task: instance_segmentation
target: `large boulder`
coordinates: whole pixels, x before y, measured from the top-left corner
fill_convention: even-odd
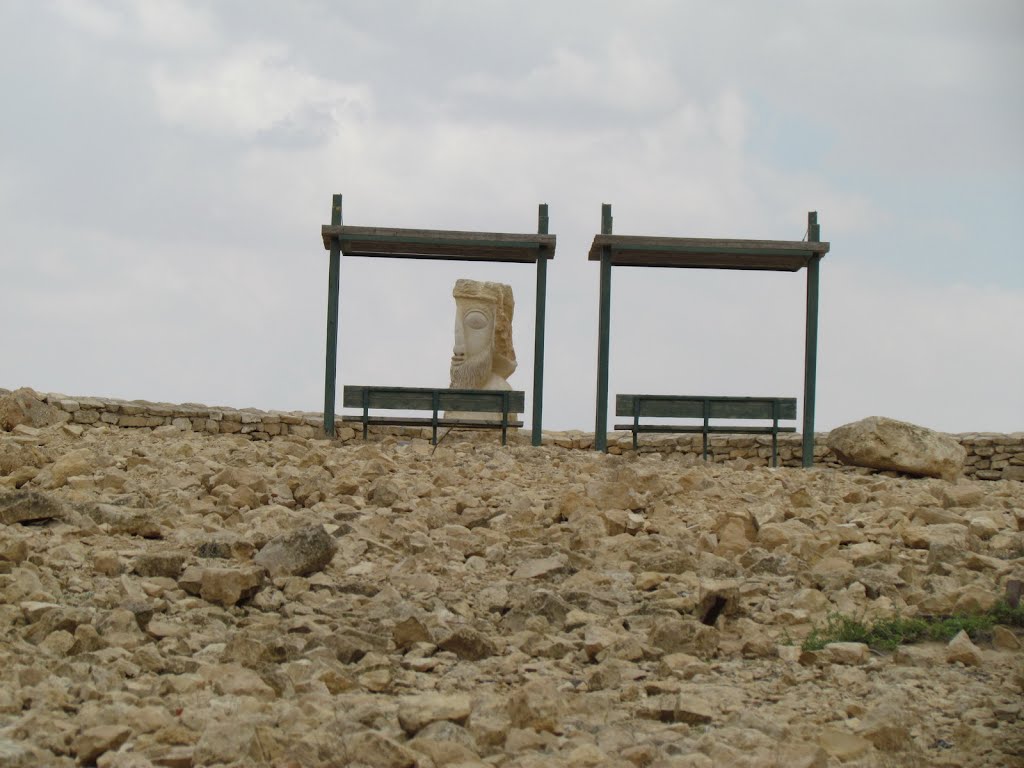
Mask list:
[[[323,569],[329,564],[336,550],[336,543],[320,524],[301,528],[276,537],[267,543],[253,558],[254,563],[265,568],[272,578],[283,576],[307,576]]]
[[[67,420],[67,414],[57,408],[46,403],[41,395],[29,388],[21,388],[5,395],[0,395],[0,430],[10,431],[19,425],[25,425],[33,427],[43,427],[62,422]]]
[[[828,445],[841,462],[852,465],[955,480],[963,474],[966,450],[953,436],[908,423],[882,417],[869,417],[860,421],[838,427],[829,434]]]

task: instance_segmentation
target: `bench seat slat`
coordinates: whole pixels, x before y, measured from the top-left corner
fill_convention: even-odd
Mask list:
[[[423,426],[430,427],[435,423],[431,417],[370,416],[366,419],[368,424],[373,425],[408,426]],[[451,419],[447,419],[439,417],[436,423],[438,427],[483,428],[501,428],[501,420]],[[347,416],[342,421],[362,425],[362,418]],[[523,428],[523,421],[508,421],[507,428]]]
[[[707,431],[711,433],[726,434],[770,434],[774,432],[781,433],[795,433],[795,427],[780,427],[773,431],[772,427],[752,426],[727,426],[709,425]],[[638,424],[637,432],[656,432],[694,434],[701,434],[705,431],[702,425],[676,425]],[[631,431],[635,428],[633,424],[614,425],[614,430],[623,431]]]
[[[473,390],[385,387],[373,387],[346,385],[343,391],[343,407],[364,408],[363,392],[369,389],[367,407],[371,409],[403,410],[433,410],[435,393],[437,393],[439,411],[453,410],[501,413],[503,409],[503,395],[507,393],[510,413],[519,413],[525,410],[525,391]]]
[[[778,404],[778,418],[783,419],[796,419],[796,398],[754,397],[667,396],[623,394],[616,396],[616,416],[633,416],[639,399],[639,417],[684,418],[703,418],[705,400],[709,405],[708,418],[761,419],[773,419],[773,402]]]

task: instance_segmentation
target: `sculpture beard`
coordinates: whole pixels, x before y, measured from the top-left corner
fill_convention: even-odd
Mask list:
[[[486,349],[471,357],[466,358],[459,362],[453,360],[450,369],[451,388],[459,389],[476,389],[483,388],[491,377],[493,364],[493,349]]]

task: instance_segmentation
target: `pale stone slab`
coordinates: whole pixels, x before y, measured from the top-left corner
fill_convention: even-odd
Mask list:
[[[833,429],[828,438],[828,445],[842,463],[884,470],[890,470],[954,480],[963,474],[966,451],[955,437],[902,421],[874,416]]]
[[[419,695],[402,697],[398,704],[398,719],[403,730],[410,735],[416,734],[431,723],[439,721],[450,721],[463,724],[471,714],[471,700],[468,694],[441,694],[429,693]]]

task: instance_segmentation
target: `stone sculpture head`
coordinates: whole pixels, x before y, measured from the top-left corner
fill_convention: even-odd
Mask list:
[[[453,292],[456,303],[453,355],[451,361],[450,375],[452,388],[491,389],[510,389],[506,380],[515,370],[517,365],[512,340],[512,321],[514,303],[511,286],[498,283],[461,279],[456,282]]]

